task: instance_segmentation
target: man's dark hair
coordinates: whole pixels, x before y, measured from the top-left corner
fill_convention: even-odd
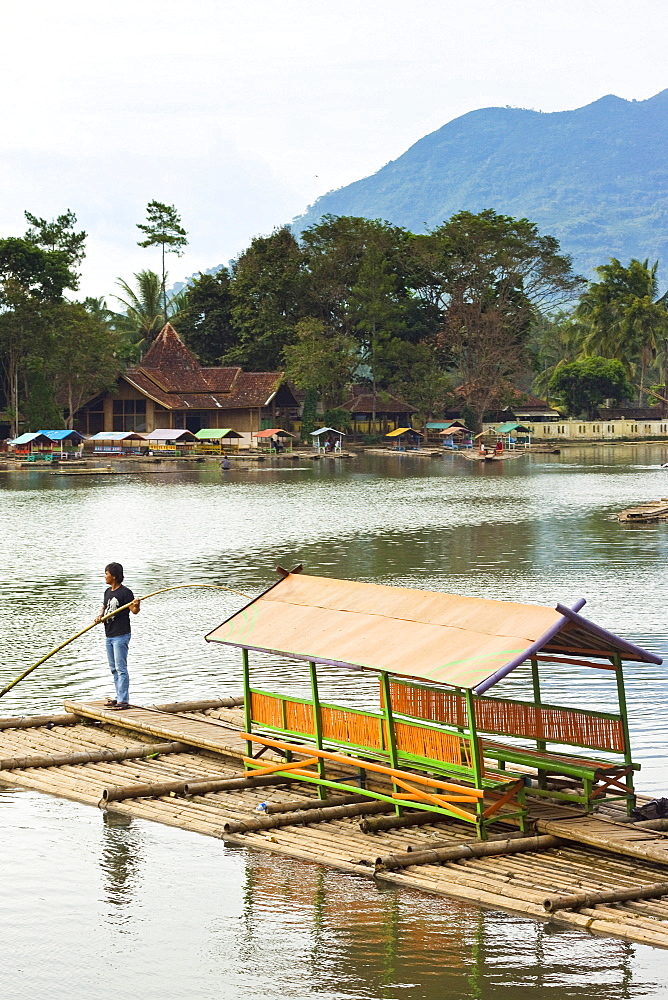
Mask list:
[[[117,582],[122,583],[124,576],[123,566],[117,562],[112,562],[105,566],[105,572],[109,572],[116,580]]]

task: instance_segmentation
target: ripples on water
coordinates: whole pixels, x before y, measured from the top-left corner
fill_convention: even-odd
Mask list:
[[[3,614],[2,682],[89,621],[100,605],[103,566],[112,559],[125,563],[127,584],[138,594],[183,582],[220,583],[254,595],[274,580],[273,566],[304,562],[306,572],[550,605],[585,595],[593,620],[665,656],[668,652],[664,604],[668,525],[622,527],[611,515],[629,504],[668,495],[665,448],[616,448],[527,459],[489,468],[456,459],[397,458],[318,462],[305,469],[234,471],[221,480],[218,471],[70,481],[35,472],[0,476],[0,544]],[[5,890],[2,916],[11,938],[13,996],[92,997],[235,997],[452,998],[661,997],[668,966],[664,953],[585,936],[441,899],[375,888],[350,877],[281,859],[230,850],[204,838],[143,823],[105,827],[96,811],[25,792],[0,793],[0,821],[6,834],[1,871]],[[149,601],[133,624],[131,655],[132,697],[139,702],[239,692],[238,654],[205,644],[202,637],[242,603],[235,595],[203,590],[174,592]],[[3,714],[59,709],[64,698],[101,696],[110,690],[102,644],[97,629],[54,657],[3,701]],[[629,712],[642,789],[662,795],[667,789],[664,711],[668,693],[666,668],[630,665],[627,671]],[[545,680],[545,700],[605,709],[614,705],[615,691],[605,672],[570,667]],[[359,706],[376,703],[374,676],[322,667],[322,698]],[[254,681],[304,696],[309,688],[303,667],[279,658],[254,656]],[[521,668],[498,691],[510,697],[528,695],[528,678]]]

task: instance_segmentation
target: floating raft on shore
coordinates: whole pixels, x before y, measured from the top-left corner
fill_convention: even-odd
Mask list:
[[[529,453],[526,451],[514,451],[498,454],[491,452],[492,453],[481,454],[477,451],[458,451],[454,453],[459,455],[469,461],[480,462],[498,462],[516,459],[523,457]]]
[[[491,827],[489,841],[479,842],[470,826],[437,814],[422,814],[420,825],[411,825],[411,813],[398,818],[383,802],[360,801],[351,784],[351,795],[320,801],[314,788],[279,775],[244,775],[242,759],[247,751],[239,699],[215,699],[111,712],[103,703],[66,702],[67,715],[0,720],[0,781],[6,785],[31,788],[129,816],[154,821],[222,839],[228,843],[324,865],[363,877],[586,929],[660,947],[668,947],[668,843],[664,832],[621,823],[621,809],[585,816],[570,807],[543,800],[531,802],[531,814],[536,833],[526,837],[508,824]],[[271,751],[262,758],[269,766],[278,759]]]
[[[668,498],[664,498],[658,501],[654,501],[635,507],[625,509],[618,514],[619,521],[624,522],[649,523],[668,520]]]

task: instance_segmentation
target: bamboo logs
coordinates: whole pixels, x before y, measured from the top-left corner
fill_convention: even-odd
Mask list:
[[[242,833],[263,830],[269,830],[284,826],[325,822],[357,815],[370,814],[384,812],[395,809],[393,804],[380,801],[370,802],[365,803],[326,807],[306,811],[302,809],[292,812],[273,816],[253,818],[225,823],[224,833]]]
[[[443,814],[435,813],[430,813],[423,810],[418,813],[409,813],[403,816],[394,816],[375,819],[363,820],[360,824],[360,830],[364,833],[370,833],[407,827],[439,823],[446,821],[448,819]]]
[[[190,779],[185,784],[184,795],[201,795],[212,792],[246,789],[251,789],[256,787],[276,785],[291,785],[291,779],[274,775],[260,775],[256,777],[247,776],[207,779]]]
[[[243,706],[244,702],[243,696],[238,697],[232,697],[187,701],[156,705],[150,706],[154,710],[169,713],[177,713],[203,711],[210,709],[223,708],[230,708]]]
[[[394,854],[376,858],[375,866],[376,870],[405,868],[413,865],[438,864],[470,858],[485,857],[546,850],[560,846],[562,842],[554,836],[544,835],[531,837],[511,838],[502,840],[464,844],[443,848]]]
[[[22,729],[42,727],[64,726],[77,724],[82,722],[80,717],[71,713],[64,715],[8,717],[0,720],[0,730],[11,729]]]
[[[653,883],[645,886],[619,890],[586,893],[546,898],[543,903],[545,910],[551,913],[563,909],[578,909],[582,907],[591,908],[600,904],[640,900],[657,898],[668,894],[668,883]]]
[[[146,744],[139,747],[128,748],[116,751],[112,750],[83,751],[45,755],[34,755],[0,759],[0,770],[6,770],[36,768],[44,768],[98,762],[108,762],[150,757],[173,753],[187,753],[190,749],[177,741],[168,743]]]
[[[309,800],[295,800],[286,802],[266,803],[264,811],[266,815],[271,815],[294,811],[312,810],[317,808],[343,806],[369,801],[368,796],[358,795],[351,795],[347,796],[339,796],[324,800],[315,799]]]
[[[204,794],[208,792],[250,788],[265,785],[284,785],[289,783],[288,779],[276,776],[261,776],[257,778],[235,777],[208,779],[196,778],[180,779],[164,782],[146,783],[124,786],[111,786],[103,789],[99,806],[104,806],[107,802],[120,801],[128,799],[158,797],[172,793],[185,795]]]
[[[630,829],[636,829],[636,828],[653,830],[658,831],[668,831],[668,818],[657,818],[657,819],[641,821],[630,824]]]

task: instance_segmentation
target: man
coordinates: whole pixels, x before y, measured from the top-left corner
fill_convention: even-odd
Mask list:
[[[120,611],[104,622],[106,638],[106,647],[109,665],[115,684],[116,698],[107,700],[105,705],[114,710],[121,710],[129,708],[129,678],[127,666],[128,649],[131,636],[130,613],[138,614],[140,609],[140,601],[135,598],[131,590],[123,585],[124,573],[122,565],[113,561],[105,567],[105,581],[108,585],[103,598],[103,606],[95,621],[98,622],[105,616],[129,603],[130,607]]]

